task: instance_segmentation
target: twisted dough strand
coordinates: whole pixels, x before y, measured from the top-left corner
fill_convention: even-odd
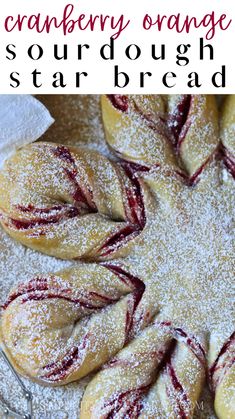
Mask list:
[[[197,181],[200,174],[218,147],[219,143],[218,114],[214,97],[210,95],[172,95],[168,97],[157,95],[126,96],[114,95],[102,96],[102,106],[103,118],[107,141],[113,150],[125,160],[139,163],[152,169],[159,166],[180,174],[183,179],[187,179],[187,184],[193,184]]]
[[[39,276],[14,290],[5,305],[0,329],[5,350],[19,372],[45,384],[57,385],[76,380],[104,364],[111,357],[121,350],[103,369],[89,385],[82,402],[82,414],[85,418],[156,417],[191,418],[205,377],[206,358],[204,342],[167,322],[157,321],[141,334],[137,333],[146,325],[149,315],[143,307],[144,283],[115,264],[106,263],[97,266],[87,265],[47,276]],[[156,100],[151,96],[115,96],[109,96],[108,106],[112,105],[110,120],[116,117],[120,128],[120,112],[123,117],[125,129],[133,128],[131,120],[126,119],[130,112],[136,119],[135,124],[139,137],[130,135],[126,154],[120,145],[120,156],[135,162],[130,164],[126,162],[113,163],[98,153],[51,144],[36,144],[24,150],[9,162],[0,178],[1,215],[4,228],[14,237],[31,247],[64,258],[106,259],[125,255],[146,224],[146,203],[152,203],[147,189],[135,174],[143,172],[147,180],[173,208],[179,205],[176,198],[184,187],[182,180],[188,185],[195,184],[218,145],[217,126],[214,122],[216,113],[212,99],[203,98],[197,104],[197,98],[183,95]],[[209,376],[215,396],[215,409],[219,418],[232,419],[235,408],[229,400],[234,396],[234,334],[222,346],[218,344],[212,360]],[[224,108],[221,139],[220,154],[228,170],[230,182],[234,176],[233,118],[235,114],[231,101],[229,106]],[[199,121],[205,109],[206,128],[199,125]],[[201,141],[195,142],[194,124]],[[123,141],[119,135],[111,135],[113,141]],[[208,126],[212,134],[208,138]],[[152,143],[147,141],[150,134]]]
[[[156,321],[153,325],[149,326],[100,371],[87,387],[81,404],[81,419],[98,418],[106,419],[111,418],[132,418],[164,418],[168,417],[185,419],[191,418],[204,381],[206,361],[204,349],[196,337],[188,335],[181,329],[174,328],[169,322],[162,322]],[[158,375],[159,367],[162,372]]]
[[[134,174],[132,169],[127,163],[119,164],[110,161],[96,151],[69,148],[59,145],[44,143],[37,143],[24,148],[16,153],[6,164],[4,169],[0,174],[0,208],[1,222],[6,231],[14,238],[27,246],[52,256],[67,259],[85,258],[106,260],[114,257],[126,255],[146,224],[146,207],[152,203],[150,195],[147,189]],[[145,203],[143,193],[146,199]]]
[[[90,264],[71,268],[52,275],[36,277],[13,290],[3,308],[0,330],[2,344],[12,363],[20,373],[45,384],[61,385],[78,379],[104,364],[108,359],[119,351],[133,336],[136,332],[145,326],[147,321],[141,301],[145,286],[141,280],[125,271],[120,266],[107,264],[103,265],[96,265]]]

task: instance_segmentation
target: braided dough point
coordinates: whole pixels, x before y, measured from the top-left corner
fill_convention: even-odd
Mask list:
[[[160,418],[170,417],[174,418],[183,417],[192,418],[197,402],[200,396],[205,379],[205,366],[196,358],[194,353],[184,344],[178,342],[174,351],[167,361],[164,368],[156,382],[152,387],[148,395],[140,418],[143,419],[147,417],[154,419],[156,416]],[[154,414],[150,415],[152,411]]]
[[[36,143],[22,149],[7,161],[3,170],[0,174],[0,203],[1,223],[10,236],[31,248],[55,257],[66,259],[86,258],[95,259],[108,259],[127,255],[136,239],[144,228],[146,221],[146,212],[148,206],[154,205],[147,187],[134,178],[128,167],[110,161],[98,152],[47,143]]]
[[[21,374],[46,385],[61,385],[80,379],[93,370],[104,364],[108,359],[116,354],[132,336],[137,322],[139,329],[145,326],[140,324],[138,316],[138,310],[145,287],[142,281],[114,265],[106,265],[84,264],[50,275],[37,277],[26,283],[20,284],[11,293],[3,308],[0,327],[1,343],[13,366]]]
[[[184,168],[190,178],[195,177],[197,173],[206,163],[218,146],[219,140],[218,113],[215,97],[212,95],[191,95],[190,101],[188,105],[188,111],[186,120],[179,135],[177,147],[178,149],[178,154]],[[171,120],[174,119],[174,115],[178,113],[179,108],[186,98],[182,95],[177,96],[171,95],[168,104],[168,111]]]
[[[127,96],[111,95],[102,97],[102,106],[103,118],[107,141],[113,150],[124,159],[151,167],[160,166],[186,174],[191,181],[197,177],[219,144],[218,113],[215,98],[211,95],[173,95],[168,97],[157,95]]]
[[[150,95],[141,97],[137,96],[124,97],[127,104],[127,109],[123,111],[122,108],[118,108],[119,104],[114,103],[110,98],[105,95],[101,99],[102,111],[103,119],[107,142],[116,153],[126,160],[138,163],[143,164],[149,167],[159,164],[177,168],[177,161],[170,143],[166,138],[166,128],[163,122],[165,105],[163,98],[159,96]],[[155,132],[156,121],[160,122]],[[136,111],[137,104],[141,107]],[[145,113],[147,114],[145,119]]]
[[[88,385],[82,400],[80,418],[83,419],[96,419],[112,417],[114,418],[123,417],[129,417],[138,418],[141,410],[141,402],[143,397],[148,391],[151,384],[155,378],[157,368],[171,342],[171,338],[169,334],[158,329],[154,325],[148,327],[103,368]]]
[[[170,417],[174,418],[183,417],[191,419],[205,379],[205,359],[198,353],[188,335],[185,343],[173,341],[172,329],[163,323],[155,322],[142,332],[112,360],[102,369],[88,385],[81,404],[81,419],[122,418],[145,419],[163,418]],[[164,364],[163,373],[158,371]]]

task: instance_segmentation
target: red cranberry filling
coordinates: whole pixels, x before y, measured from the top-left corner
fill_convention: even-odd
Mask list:
[[[134,324],[134,319],[135,313],[140,302],[143,294],[145,290],[145,285],[139,278],[134,276],[129,273],[124,271],[121,267],[107,263],[102,264],[108,269],[114,273],[125,283],[130,284],[134,287],[135,291],[130,295],[128,303],[128,309],[126,315],[126,344],[130,339],[130,337],[133,330]]]
[[[57,211],[61,211],[64,207],[61,205],[57,205],[47,208],[37,208],[31,204],[27,205],[29,206],[17,205],[16,208],[22,212],[26,213],[41,214],[49,214],[49,216],[51,212]]]
[[[128,204],[126,210],[126,214],[130,209],[130,221],[135,224],[139,225],[142,230],[146,223],[145,207],[144,204],[143,196],[139,180],[135,173],[136,167],[138,165],[132,165],[132,164],[124,162],[121,164],[127,176],[130,180],[132,184],[132,188],[126,188],[126,193]],[[140,171],[146,171],[143,166]]]
[[[37,226],[44,226],[50,224],[56,223],[58,220],[58,218],[57,218],[53,220],[44,220],[37,218],[39,219],[37,219],[33,221],[26,221],[11,219],[10,220],[11,225],[18,230],[24,230],[31,229]]]
[[[167,373],[169,376],[171,380],[172,385],[175,391],[175,400],[177,408],[177,413],[181,419],[188,419],[188,417],[186,413],[183,408],[183,404],[190,406],[189,405],[189,401],[186,393],[183,387],[178,378],[170,360],[167,364],[166,369]],[[167,392],[170,398],[171,397],[172,397],[168,388]]]
[[[58,157],[66,162],[75,166],[75,161],[70,151],[67,147],[63,146],[58,146],[53,149],[53,151],[54,155]]]
[[[83,207],[91,212],[96,212],[97,210],[96,206],[93,200],[93,196],[92,191],[87,188],[86,190],[83,190],[81,186],[77,180],[77,176],[78,172],[75,160],[70,151],[67,147],[63,146],[59,146],[53,149],[53,154],[60,159],[65,162],[71,167],[63,169],[66,175],[73,185],[74,189],[72,196],[75,202],[80,204]]]
[[[25,294],[27,294],[36,290],[39,291],[47,291],[48,289],[47,279],[45,278],[34,278],[27,284],[20,284],[17,289],[14,293],[10,294],[7,300],[1,308],[5,309],[15,300],[19,297]]]
[[[37,216],[32,220],[19,220],[10,218],[9,221],[12,226],[18,230],[23,230],[32,229],[37,226],[45,226],[50,224],[54,224],[63,220],[73,218],[79,215],[79,209],[73,206],[60,206],[42,209],[40,208],[36,208],[30,204],[28,207],[19,206],[20,211],[30,213]],[[41,217],[36,215],[38,214],[42,216]],[[43,213],[45,216],[43,217]]]
[[[70,368],[76,362],[78,363],[82,361],[82,352],[86,349],[89,344],[89,334],[88,334],[83,337],[83,339],[79,346],[71,348],[62,360],[46,365],[43,369],[45,371],[45,375],[41,376],[42,379],[54,382],[64,379],[67,375]]]
[[[212,384],[212,386],[213,390],[216,387],[219,380],[214,380],[214,375],[218,369],[223,369],[225,374],[235,361],[234,357],[232,357],[231,361],[227,363],[227,362],[220,364],[221,359],[224,355],[229,354],[229,352],[231,348],[235,343],[235,332],[233,332],[233,333],[229,338],[224,344],[221,349],[216,359],[211,367],[209,371],[209,375],[211,382],[215,381],[213,386]]]
[[[222,152],[224,159],[224,163],[228,170],[230,172],[234,179],[235,179],[235,160],[229,152],[225,147],[222,147]]]
[[[182,101],[178,103],[176,108],[174,110],[168,117],[167,123],[173,135],[174,140],[175,140],[174,144],[177,148],[178,150],[180,146],[185,137],[190,126],[190,121],[188,121],[188,117],[192,101],[192,96],[190,95],[184,95]]]
[[[126,187],[125,191],[125,195],[126,201],[124,199],[124,205],[126,214],[126,218],[131,223],[111,236],[106,241],[102,246],[100,250],[102,251],[101,256],[107,256],[122,246],[123,243],[134,238],[135,237],[140,234],[146,223],[146,219],[144,201],[140,184],[138,178],[135,174],[135,170],[138,165],[133,165],[122,161],[121,165],[125,172],[126,176],[130,179],[131,183],[131,187]],[[143,167],[142,170],[143,171],[149,170]]]
[[[72,196],[75,202],[80,204],[81,206],[82,207],[86,209],[90,212],[96,212],[97,210],[96,206],[92,199],[93,198],[89,199],[85,194],[78,182],[76,178],[77,174],[77,170],[70,170],[66,168],[64,168],[64,172],[65,172],[69,180],[70,180],[74,187],[74,191],[72,194]],[[89,195],[92,195],[91,191]]]
[[[201,174],[211,158],[211,156],[209,156],[209,157],[199,169],[189,178],[188,179],[188,186],[194,186],[197,182],[198,181]]]
[[[183,329],[179,328],[175,328],[173,327],[171,322],[169,321],[164,321],[160,323],[157,322],[155,323],[157,327],[161,327],[168,328],[170,333],[174,339],[183,341],[191,350],[201,363],[204,365],[206,364],[206,354],[204,349],[198,340],[194,335],[189,336]]]
[[[127,272],[119,266],[106,262],[104,262],[100,264],[105,267],[118,276],[119,279],[126,284],[130,286],[131,284],[133,287],[133,289],[141,290],[142,292],[143,293],[145,289],[145,285],[142,280],[128,272]]]
[[[39,277],[33,279],[26,284],[19,285],[17,290],[11,294],[2,308],[6,309],[13,301],[22,296],[22,304],[34,300],[34,301],[55,298],[60,298],[71,302],[87,309],[94,310],[100,309],[109,304],[115,303],[120,298],[114,298],[106,295],[100,294],[95,291],[91,291],[86,294],[82,293],[80,297],[71,297],[72,290],[68,288],[60,288],[55,282],[56,278],[52,277],[49,282],[47,278],[37,278]],[[43,369],[47,373],[40,378],[52,381],[57,381],[61,380],[67,376],[75,362],[80,362],[82,359],[82,351],[87,348],[89,333],[83,337],[79,346],[71,348],[64,357],[58,361],[48,364]],[[130,300],[130,309],[128,312],[126,322],[126,332],[129,336],[130,331],[133,326],[133,317],[139,302],[145,289],[145,285],[140,279],[125,271],[121,267],[106,263],[101,264],[114,273],[123,282],[134,290],[132,300]]]
[[[107,95],[108,98],[114,107],[118,110],[122,112],[127,112],[128,108],[128,97],[124,95],[120,95],[116,94],[117,95]]]
[[[184,338],[186,343],[187,344],[198,359],[204,366],[206,363],[206,354],[204,349],[195,337],[196,336],[191,336],[191,337],[183,330],[180,328],[175,328],[174,330],[176,337],[180,336]]]
[[[115,396],[110,400],[106,401],[101,409],[105,409],[110,408],[109,413],[102,417],[105,419],[114,419],[119,417],[118,414],[119,411],[124,408],[125,412],[122,413],[122,417],[124,417],[127,419],[136,419],[138,418],[143,406],[142,402],[142,398],[147,392],[150,386],[149,385],[125,391]]]
[[[125,242],[132,239],[138,235],[142,232],[138,229],[137,230],[135,225],[127,225],[127,226],[117,232],[107,239],[100,249],[101,253],[100,256],[105,257],[112,253],[114,251],[121,247]]]
[[[103,295],[96,292],[90,292],[86,295],[84,294],[79,297],[71,297],[72,290],[69,288],[59,288],[59,285],[54,287],[48,283],[47,278],[35,278],[25,285],[26,284],[19,285],[17,291],[10,295],[7,301],[1,308],[6,309],[13,301],[19,297],[24,296],[22,300],[22,304],[32,300],[36,301],[56,298],[65,300],[79,305],[84,308],[91,310],[95,310],[103,308],[105,305],[114,303],[119,300],[116,298],[108,297],[107,295]]]

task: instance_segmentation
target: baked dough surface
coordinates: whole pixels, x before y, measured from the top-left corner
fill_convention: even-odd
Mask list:
[[[186,386],[190,399],[194,403],[195,417],[206,418],[214,416],[212,402],[204,385],[204,373],[194,351],[190,351],[184,341],[174,334],[176,329],[181,330],[189,337],[196,336],[206,355],[207,362],[212,367],[225,343],[228,342],[234,330],[234,295],[232,291],[234,270],[234,228],[235,184],[232,176],[221,159],[213,158],[201,174],[199,182],[192,187],[179,183],[179,179],[158,168],[152,173],[142,176],[154,191],[157,207],[149,216],[148,225],[143,234],[137,240],[130,255],[121,261],[123,269],[142,280],[146,286],[142,304],[145,310],[151,312],[151,316],[157,325],[164,323],[163,331],[158,331],[159,335],[147,328],[135,339],[117,355],[118,359],[130,359],[131,354],[140,354],[139,346],[142,338],[145,345],[155,339],[163,345],[157,349],[166,351],[172,332],[177,342],[172,359],[166,370],[161,370],[158,381],[153,373],[157,367],[158,360],[143,359],[136,374],[147,381],[137,388],[145,388],[146,406],[145,417],[155,417],[150,414],[158,399],[159,417],[175,414],[174,403],[168,403],[164,394],[169,373],[172,364],[181,383]],[[0,274],[6,278],[3,293],[3,301],[14,283],[38,274],[58,271],[73,266],[75,262],[61,261],[29,250],[14,242],[1,231],[1,247]],[[112,398],[112,389],[109,382],[115,383],[113,391],[120,390],[123,394],[123,373],[127,378],[126,386],[131,386],[135,381],[128,369],[120,372],[117,366],[103,371],[95,377],[86,390],[81,417],[88,418],[100,417],[101,401],[110,392],[109,403]],[[75,417],[79,417],[79,396],[83,391],[83,385],[76,383],[62,389],[43,389],[36,384],[31,385],[36,394],[36,404],[39,412],[57,405],[57,410],[67,411]],[[66,110],[71,118],[71,132],[74,136],[65,138],[62,143],[71,142],[75,145],[81,144],[81,138],[76,137],[79,127],[73,125],[73,111],[80,110],[81,115],[83,138],[91,138],[94,122],[87,121],[87,104],[90,104],[90,117],[92,121],[96,118],[96,123],[100,140],[96,141],[96,148],[109,155],[103,139],[100,116],[96,114],[97,98],[69,98]],[[232,415],[231,392],[231,377],[235,374],[230,370],[221,386],[216,372],[214,379],[215,387],[219,386],[215,403],[215,408],[219,417],[228,419]],[[61,111],[61,97],[57,99],[45,98],[59,115]],[[224,142],[231,156],[233,146],[225,127]],[[202,387],[203,410],[195,404]],[[60,134],[64,128],[56,126],[58,134],[58,143],[62,141]],[[187,414],[192,416],[192,406],[186,406]],[[187,166],[191,176],[196,168]],[[108,331],[104,330],[103,338],[107,337]],[[138,402],[139,393],[133,395]],[[221,366],[227,360],[222,358]],[[39,399],[43,392],[45,399]],[[55,402],[49,403],[51,396]],[[64,111],[64,118],[68,117]],[[146,338],[144,334],[151,334]]]

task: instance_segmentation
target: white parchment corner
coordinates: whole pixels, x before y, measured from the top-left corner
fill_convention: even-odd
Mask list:
[[[10,156],[19,148],[25,145],[33,142],[43,135],[43,134],[54,121],[49,112],[44,105],[32,96],[30,95],[0,95],[0,168],[2,167],[5,160]]]

